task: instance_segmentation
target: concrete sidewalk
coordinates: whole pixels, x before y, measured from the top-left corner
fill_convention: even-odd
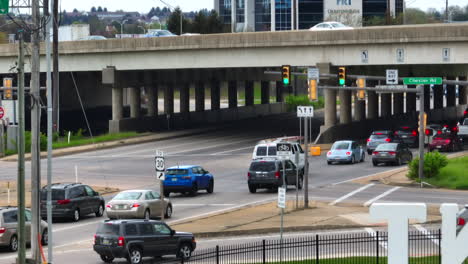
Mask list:
[[[266,203],[206,217],[171,225],[175,230],[192,232],[198,237],[212,237],[270,233],[279,232],[280,228],[280,209],[276,207],[276,201]],[[352,204],[343,204],[331,206],[326,203],[318,202],[311,202],[308,209],[303,209],[301,204],[298,209],[295,209],[295,202],[288,201],[284,217],[284,232],[314,230],[356,228],[384,226],[387,223],[374,223],[369,220],[369,208]],[[428,207],[428,222],[438,222],[441,218],[437,207]]]

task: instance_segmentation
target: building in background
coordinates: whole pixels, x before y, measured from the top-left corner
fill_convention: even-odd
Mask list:
[[[336,21],[341,22],[347,25],[356,27],[361,26],[364,19],[376,16],[379,17],[385,17],[388,11],[391,16],[395,17],[403,12],[403,4],[404,0],[215,0],[214,1],[215,10],[219,13],[222,20],[225,24],[231,24],[233,32],[252,31],[270,31],[300,29],[307,29],[323,21]],[[274,1],[274,6],[270,5]]]

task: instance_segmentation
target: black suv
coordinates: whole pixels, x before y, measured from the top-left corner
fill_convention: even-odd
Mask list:
[[[94,214],[98,217],[100,217],[104,214],[105,206],[104,198],[97,192],[87,185],[79,183],[57,183],[51,185],[52,197],[52,216],[55,218],[71,218],[74,222],[79,221],[81,217],[90,214]],[[41,189],[41,214],[42,218],[47,218],[47,208],[46,204],[47,198],[47,185]]]
[[[255,193],[258,188],[263,188],[276,189],[283,185],[283,168],[281,160],[273,159],[269,160],[253,160],[251,163],[248,174],[248,188],[251,193]],[[293,162],[289,160],[285,160],[286,180],[285,178],[286,185],[296,185],[296,167]],[[298,189],[302,189],[303,183],[303,172],[299,169],[298,176],[299,180],[297,186]]]
[[[379,145],[383,143],[402,143],[401,138],[392,131],[390,130],[382,130],[380,131],[376,131],[372,132],[371,136],[367,139],[367,144],[366,148],[369,155],[372,155],[372,153],[376,148]]]
[[[108,220],[100,224],[94,238],[94,249],[100,256],[103,261],[110,264],[116,258],[127,258],[128,262],[135,264],[142,263],[142,258],[147,256],[158,257],[165,255],[175,255],[179,258],[186,260],[190,258],[191,254],[196,249],[196,243],[193,233],[177,232],[161,221],[147,220],[141,220]]]

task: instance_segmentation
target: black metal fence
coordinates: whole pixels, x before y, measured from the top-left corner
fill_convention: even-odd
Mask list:
[[[198,249],[194,251],[191,258],[185,261],[177,260],[177,262],[210,264],[227,263],[282,263],[341,264],[387,264],[387,252],[388,232],[370,232],[344,234],[322,235],[303,237],[288,238],[281,240],[263,240],[251,243],[232,245],[217,246],[209,249]],[[410,264],[439,264],[441,250],[440,245],[441,235],[440,230],[426,231],[410,231],[408,239]]]

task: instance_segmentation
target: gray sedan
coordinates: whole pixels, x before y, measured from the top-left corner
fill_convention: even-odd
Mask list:
[[[363,162],[365,159],[365,152],[361,146],[357,142],[347,140],[349,141],[336,141],[332,146],[330,150],[327,154],[327,162],[329,165],[334,162],[340,163],[343,162],[352,164],[358,162]]]
[[[111,219],[143,218],[146,219],[156,218],[161,216],[161,206],[164,206],[165,218],[170,218],[173,212],[172,205],[169,199],[164,199],[163,203],[161,202],[161,198],[159,193],[153,190],[128,190],[118,193],[106,206],[107,216]]]

